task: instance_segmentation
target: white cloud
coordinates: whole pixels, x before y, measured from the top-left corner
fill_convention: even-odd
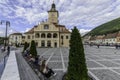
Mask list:
[[[0,30],[0,34],[3,34],[5,32],[1,31]]]
[[[25,32],[29,31],[31,28],[26,28]]]
[[[69,28],[73,27],[74,26],[78,26],[80,30],[82,28],[81,32],[90,31],[85,29],[89,27],[90,30],[97,26],[102,24],[113,19],[120,17],[120,0],[57,0],[57,1],[55,0],[56,7],[59,12],[59,18],[60,24],[64,24],[65,25]],[[9,19],[10,21],[14,21],[13,24],[14,22],[13,26],[20,27],[23,26],[24,29],[21,29],[21,31],[25,30],[25,27],[27,31],[28,29],[28,28],[24,26],[30,26],[29,28],[38,22],[43,20],[47,19],[48,15],[47,11],[51,8],[52,0],[16,0],[18,1],[10,0],[0,0],[0,16],[1,20],[3,18]],[[17,23],[17,26],[16,25]]]
[[[80,29],[80,33],[85,33],[91,31],[91,29]]]
[[[82,36],[89,32],[90,31],[92,30],[90,29],[79,29],[79,31]],[[71,31],[73,30],[69,29],[70,32],[73,32]]]

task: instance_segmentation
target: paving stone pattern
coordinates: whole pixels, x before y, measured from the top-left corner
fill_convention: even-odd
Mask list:
[[[5,63],[7,62],[8,56],[5,55],[7,55],[7,51],[3,52],[0,50],[0,78],[1,78],[4,68]],[[5,60],[5,61],[4,62],[4,60]]]
[[[98,48],[95,46],[91,47],[86,45],[85,48],[86,60],[89,72],[89,74],[95,78],[97,80],[120,80],[120,50],[117,50],[113,47],[102,47]],[[69,49],[67,48],[40,48],[38,49],[37,50],[39,55],[42,55],[47,61],[48,59],[47,63],[48,61],[48,66],[52,68],[57,74],[52,80],[62,80],[62,77],[67,69],[68,65],[68,61]]]
[[[90,46],[85,45],[84,48],[85,46],[85,52],[87,65],[89,74],[95,79],[98,80],[120,80],[120,50],[118,50],[113,47],[108,47],[100,46],[100,48],[98,48],[95,46],[90,47]],[[56,76],[51,78],[50,80],[62,80],[62,77],[66,71],[68,66],[68,61],[69,49],[67,48],[37,48],[38,53],[39,55],[44,57],[47,61],[48,66],[54,70],[57,74]]]

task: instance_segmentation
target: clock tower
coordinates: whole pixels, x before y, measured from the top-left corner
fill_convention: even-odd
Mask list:
[[[50,23],[54,23],[58,24],[58,20],[59,14],[57,10],[56,11],[56,7],[54,3],[53,1],[53,3],[50,10],[48,12],[48,20]]]

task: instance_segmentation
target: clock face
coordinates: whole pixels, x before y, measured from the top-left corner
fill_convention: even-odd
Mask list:
[[[51,20],[54,21],[54,19]]]
[[[54,16],[54,14],[51,15]]]

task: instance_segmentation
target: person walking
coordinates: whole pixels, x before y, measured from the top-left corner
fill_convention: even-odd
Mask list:
[[[99,48],[99,46],[101,45],[97,44],[97,48]]]
[[[7,55],[11,54],[10,53],[10,46],[8,46],[7,49]]]

